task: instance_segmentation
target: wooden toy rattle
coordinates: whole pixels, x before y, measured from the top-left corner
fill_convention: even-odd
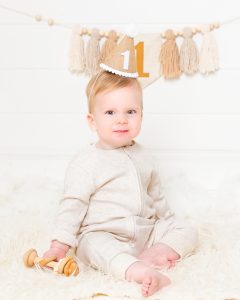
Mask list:
[[[26,267],[32,267],[35,265],[40,267],[41,268],[45,267],[49,267],[53,269],[56,273],[60,274],[64,274],[66,276],[71,276],[69,275],[77,276],[79,273],[79,268],[77,264],[73,259],[72,257],[68,256],[67,256],[59,261],[60,262],[53,261],[57,258],[55,257],[44,258],[38,257],[37,251],[34,249],[30,249],[25,253],[23,257],[23,261]]]

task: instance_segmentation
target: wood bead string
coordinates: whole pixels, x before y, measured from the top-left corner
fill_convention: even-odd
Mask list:
[[[193,27],[192,30],[193,35],[200,33],[203,34],[203,31],[201,27]],[[209,24],[210,28],[211,31],[215,29],[221,28],[220,27],[220,23],[218,22],[213,23]],[[181,37],[183,36],[183,32],[181,31],[174,31],[175,37]],[[166,38],[166,31],[164,32],[162,32],[161,35],[162,38]]]

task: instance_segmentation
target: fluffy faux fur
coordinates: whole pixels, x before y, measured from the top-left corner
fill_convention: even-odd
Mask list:
[[[40,300],[44,299],[51,300],[71,300],[90,299],[95,294],[102,293],[110,296],[95,296],[96,299],[142,299],[139,285],[119,280],[82,266],[79,276],[67,278],[48,271],[44,272],[33,269],[28,269],[23,265],[22,258],[23,253],[30,248],[36,248],[40,256],[48,247],[54,219],[57,209],[57,204],[62,192],[62,182],[52,180],[48,178],[24,178],[2,177],[0,183],[0,300]],[[239,178],[234,178],[221,186],[221,190],[216,190],[213,194],[206,190],[198,183],[179,177],[168,181],[166,188],[166,195],[178,214],[185,217],[199,228],[200,239],[199,246],[195,254],[178,263],[175,268],[166,272],[172,281],[171,285],[149,298],[163,300],[209,300],[240,299],[240,229]],[[182,192],[183,187],[187,192],[188,197],[184,198]]]

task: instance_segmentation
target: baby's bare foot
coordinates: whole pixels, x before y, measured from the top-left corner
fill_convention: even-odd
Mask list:
[[[145,297],[147,297],[152,295],[159,290],[164,287],[170,284],[170,279],[162,274],[152,269],[150,269],[146,271],[142,282],[142,295]]]
[[[166,245],[159,243],[158,243],[145,250],[137,257],[142,261],[149,266],[153,267],[162,268],[170,268],[174,266],[176,261],[180,258],[179,254],[176,252],[171,248]]]
[[[157,291],[166,286],[170,284],[170,279],[164,275],[160,273],[154,269],[148,266],[147,266],[142,262],[136,262],[129,266],[129,267],[126,271],[126,276],[125,278],[129,281],[134,281],[138,283],[142,284],[142,295],[145,297],[149,296],[153,294]]]

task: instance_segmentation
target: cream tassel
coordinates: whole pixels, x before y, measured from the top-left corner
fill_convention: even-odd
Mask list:
[[[162,45],[160,53],[160,59],[162,74],[166,79],[174,79],[179,77],[181,73],[180,66],[180,57],[178,48],[175,40],[175,36],[174,32],[170,29],[168,30],[167,30],[165,34],[166,40]]]
[[[214,72],[219,69],[219,62],[218,47],[215,38],[213,34],[210,30],[210,25],[202,27],[203,38],[200,53],[199,69],[202,74],[207,74],[211,72]]]
[[[108,37],[104,43],[102,47],[100,61],[103,63],[106,58],[113,50],[116,47],[118,38],[117,33],[113,30],[109,32]]]
[[[85,70],[86,75],[88,75],[92,76],[98,72],[100,68],[99,69],[100,55],[100,50],[99,41],[101,37],[99,31],[96,29],[92,29],[90,41],[89,39],[86,50],[86,72]]]
[[[84,45],[84,41],[82,37],[83,31],[79,26],[76,26],[73,30],[71,38],[69,56],[69,69],[72,73],[76,73],[79,74],[84,72],[85,70],[85,62]]]
[[[180,49],[180,65],[181,71],[189,75],[196,73],[198,71],[199,59],[199,53],[196,44],[193,39],[192,40],[193,34],[191,28],[187,27],[183,29],[183,35],[184,39]]]

